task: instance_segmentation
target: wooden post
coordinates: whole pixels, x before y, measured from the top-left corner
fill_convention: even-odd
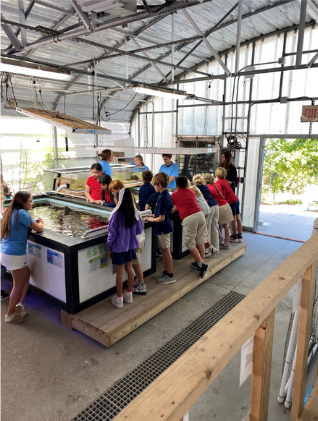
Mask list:
[[[73,330],[72,323],[72,318],[70,314],[63,310],[61,310],[61,323],[66,327],[71,330]]]
[[[305,390],[309,344],[313,304],[316,272],[317,270],[317,261],[315,261],[306,271],[303,277],[300,310],[300,315],[298,335],[297,350],[295,372],[293,398],[291,416],[291,421],[297,421],[303,409],[303,404],[305,396]]]
[[[267,421],[268,417],[268,409],[271,372],[272,354],[275,310],[273,310],[267,318],[256,330],[254,336],[253,361],[252,380],[250,418],[250,421]]]

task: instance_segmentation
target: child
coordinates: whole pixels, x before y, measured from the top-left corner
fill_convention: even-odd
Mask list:
[[[147,294],[146,285],[144,281],[141,259],[142,252],[144,248],[145,242],[145,233],[143,228],[142,234],[137,235],[137,239],[139,243],[139,247],[137,247],[135,251],[136,253],[136,258],[132,262],[133,269],[136,275],[134,278],[134,283],[132,289],[133,294],[145,295]],[[144,223],[143,226],[144,228]]]
[[[134,279],[134,274],[132,264],[132,260],[137,258],[135,250],[140,245],[137,239],[137,235],[141,234],[143,230],[143,225],[142,220],[132,195],[128,189],[123,188],[116,195],[118,202],[110,217],[108,227],[108,236],[106,245],[109,252],[109,256],[116,265],[116,283],[117,295],[112,297],[112,302],[116,308],[123,308],[123,301],[129,303],[133,303],[132,290]],[[124,263],[128,278],[128,284],[126,293],[122,294],[122,290],[124,271]]]
[[[188,179],[184,176],[180,176],[176,178],[176,185],[177,191],[172,193],[171,197],[174,207],[174,209],[179,211],[180,218],[182,221],[184,242],[195,260],[191,265],[191,266],[199,271],[202,279],[208,269],[208,265],[204,264],[203,260],[205,253],[205,244],[207,240],[206,235],[206,221],[203,213],[197,204],[194,192],[187,188]]]
[[[112,180],[110,176],[106,174],[103,174],[99,180],[99,182],[101,186],[101,195],[102,199],[100,203],[104,206],[111,208],[113,208],[116,206],[113,195],[110,191],[109,188],[110,183],[111,185]]]
[[[39,233],[43,231],[43,222],[41,218],[33,220],[27,211],[31,211],[33,206],[32,195],[28,192],[22,191],[18,191],[14,196],[1,221],[1,234],[2,238],[1,245],[1,262],[11,273],[13,280],[13,288],[10,295],[10,299],[7,313],[5,316],[5,322],[8,323],[14,321],[19,323],[23,322],[24,317],[26,313],[24,305],[24,301],[28,290],[30,275],[30,270],[27,263],[26,251],[28,234],[30,229],[34,230]]]
[[[115,194],[116,193],[120,191],[120,190],[125,188],[124,184],[119,180],[115,180],[111,182],[109,186],[109,190],[114,196]]]
[[[145,209],[145,210],[149,210],[150,209],[154,214],[156,203],[160,193],[158,193],[156,192],[149,196],[149,197],[146,204]]]
[[[151,181],[153,177],[153,173],[149,170],[144,170],[142,173],[143,182],[144,184],[140,187],[139,192],[139,205],[140,211],[144,211],[146,205],[149,198],[152,194],[156,193],[155,189],[151,183]]]
[[[111,178],[112,174],[112,169],[110,163],[114,161],[115,158],[113,153],[111,150],[107,149],[105,149],[99,154],[97,155],[101,157],[101,159],[99,162],[102,168],[102,173],[105,174],[109,175]]]
[[[219,253],[218,227],[219,213],[219,207],[217,202],[212,196],[208,186],[204,185],[204,179],[202,175],[198,174],[193,177],[193,182],[196,187],[200,190],[208,204],[210,208],[211,212],[208,218],[207,223],[207,228],[209,239],[212,245],[215,249],[215,253]]]
[[[158,283],[164,285],[176,282],[176,279],[173,274],[173,262],[170,250],[170,233],[173,232],[172,224],[170,219],[173,206],[170,194],[168,193],[167,189],[169,181],[169,176],[161,171],[153,177],[152,183],[157,193],[159,193],[153,216],[147,218],[145,219],[151,222],[156,222],[156,230],[158,237],[160,249],[163,256],[164,270],[162,274],[155,275],[154,278],[157,279]]]
[[[225,242],[222,237],[219,233],[220,243],[223,249],[230,249],[230,235],[229,222],[233,221],[233,216],[232,211],[230,207],[222,193],[222,191],[219,186],[218,188],[215,184],[213,176],[207,172],[204,177],[205,182],[209,189],[214,199],[218,202],[219,208],[219,219],[218,224],[222,225],[224,229],[225,233]]]
[[[90,203],[100,203],[102,199],[101,196],[101,188],[99,182],[100,179],[102,175],[102,166],[98,163],[96,163],[91,166],[91,172],[92,176],[88,178],[87,183],[86,181],[85,194],[86,198],[88,199]]]
[[[222,191],[232,210],[234,220],[232,223],[233,234],[230,238],[230,241],[237,243],[239,242],[241,243],[243,242],[242,229],[242,223],[240,217],[240,205],[239,198],[235,194],[232,189],[229,183],[226,179],[227,174],[227,170],[219,166],[216,170],[215,174],[218,179],[215,184],[217,186],[222,188]]]

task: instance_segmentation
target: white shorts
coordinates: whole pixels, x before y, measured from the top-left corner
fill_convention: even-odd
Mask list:
[[[7,270],[16,270],[21,269],[27,266],[27,259],[26,254],[21,256],[9,255],[1,253],[1,264],[7,268]]]

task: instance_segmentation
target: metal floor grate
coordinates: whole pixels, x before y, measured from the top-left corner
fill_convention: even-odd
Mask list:
[[[204,313],[146,360],[125,377],[118,381],[108,390],[71,421],[111,421],[136,397],[171,365],[201,337],[229,312],[233,308],[246,296],[232,291]]]

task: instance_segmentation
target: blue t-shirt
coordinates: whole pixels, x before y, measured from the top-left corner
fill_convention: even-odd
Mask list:
[[[26,210],[22,209],[15,209],[12,215],[10,229],[9,233],[6,238],[1,241],[1,253],[8,255],[18,256],[22,256],[26,254],[26,250],[27,240],[29,230],[28,228],[34,221],[30,216]]]
[[[210,208],[218,204],[216,200],[212,197],[211,193],[207,185],[197,185],[196,187],[200,190],[204,197],[204,198],[207,202]]]
[[[154,193],[150,196],[149,197],[146,204],[150,206],[152,209],[153,214],[155,212],[155,208],[157,201],[158,197],[160,193],[156,193],[158,192]]]
[[[163,172],[167,174],[169,177],[170,178],[171,176],[178,177],[179,173],[179,166],[173,162],[172,161],[170,166],[168,166],[165,164],[164,164],[160,167],[159,172]],[[173,181],[168,184],[168,188],[176,188],[176,180],[174,179]]]
[[[150,170],[148,169],[150,168],[145,165],[143,166],[144,170]],[[130,165],[132,165],[136,166],[135,162],[131,162]]]
[[[108,176],[112,177],[112,170],[110,164],[106,161],[103,160],[99,161],[99,163],[102,167],[102,173],[105,174],[110,175]]]
[[[139,203],[140,211],[144,211],[145,209],[145,205],[146,205],[149,198],[152,194],[156,193],[155,189],[151,183],[145,183],[140,187],[139,192]]]
[[[173,232],[172,224],[170,219],[171,215],[171,211],[173,207],[172,199],[168,191],[164,190],[163,192],[159,194],[154,212],[154,218],[158,217],[161,215],[165,215],[165,220],[162,222],[156,223],[156,231],[159,235],[163,234],[167,234]]]

